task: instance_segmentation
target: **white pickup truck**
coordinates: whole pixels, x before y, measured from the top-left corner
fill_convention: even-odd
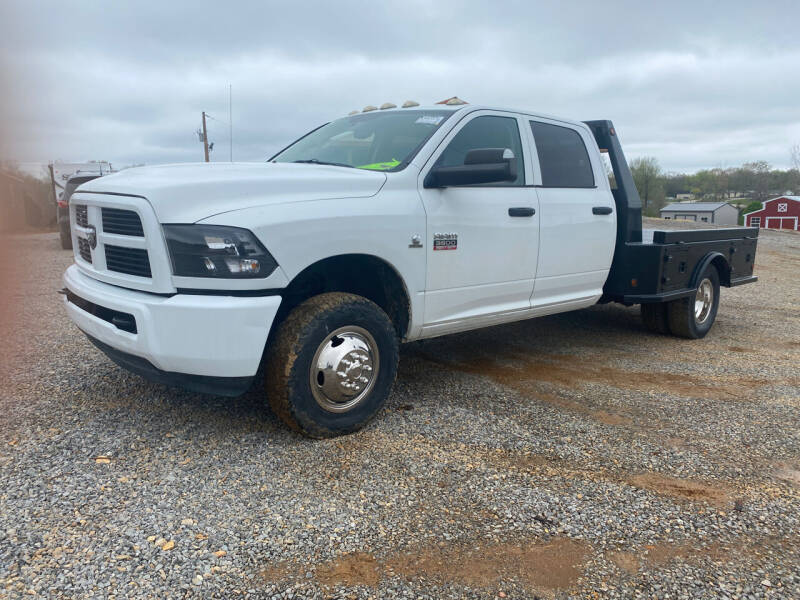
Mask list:
[[[65,308],[78,327],[117,364],[152,380],[204,392],[233,396],[245,392],[263,364],[266,396],[275,412],[291,427],[318,438],[356,431],[378,412],[389,394],[396,375],[399,343],[581,308],[608,301],[642,305],[643,322],[652,330],[693,338],[705,336],[716,318],[720,288],[753,281],[757,228],[642,232],[641,204],[611,121],[578,122],[521,111],[466,105],[413,107],[360,112],[320,126],[263,163],[171,165],[131,169],[83,184],[69,199],[75,262],[64,274]],[[607,151],[615,176],[607,175],[601,153]]]

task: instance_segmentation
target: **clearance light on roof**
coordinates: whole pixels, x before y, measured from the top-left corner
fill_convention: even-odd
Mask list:
[[[448,99],[437,102],[437,104],[450,105],[462,105],[467,104],[467,102],[455,96]]]
[[[397,108],[396,104],[389,102],[387,102],[382,104],[379,108],[373,105],[366,105],[361,111],[355,110],[348,113],[348,117],[356,114],[370,112],[378,110],[384,110]],[[437,104],[448,105],[452,106],[469,104],[467,102],[455,96],[448,99],[435,103]],[[411,100],[407,100],[400,106],[403,108],[411,108],[421,106],[418,102]]]

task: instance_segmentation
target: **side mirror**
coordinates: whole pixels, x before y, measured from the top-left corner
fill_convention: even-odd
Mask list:
[[[505,148],[483,148],[470,150],[465,157],[463,166],[436,167],[431,170],[426,177],[423,184],[425,188],[437,188],[453,186],[475,185],[485,183],[508,181],[514,181],[517,177],[517,160],[512,150]]]

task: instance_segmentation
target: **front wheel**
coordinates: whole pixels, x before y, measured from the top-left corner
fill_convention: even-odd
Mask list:
[[[704,337],[712,327],[718,311],[720,288],[719,277],[716,267],[708,265],[700,275],[698,286],[694,295],[689,297],[673,301],[668,304],[669,329],[674,335],[692,339],[698,339]]]
[[[388,397],[395,379],[399,354],[399,341],[392,322],[383,310],[368,299],[349,293],[325,293],[307,300],[292,310],[279,327],[267,355],[265,374],[267,397],[274,412],[289,426],[311,437],[319,438],[332,437],[354,432],[363,427],[382,407]]]

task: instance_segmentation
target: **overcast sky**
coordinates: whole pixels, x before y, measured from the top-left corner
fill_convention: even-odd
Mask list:
[[[195,135],[203,109],[219,120],[209,121],[214,160],[228,160],[228,83],[233,87],[234,160],[260,161],[311,128],[366,105],[412,99],[427,104],[456,94],[472,103],[516,107],[583,120],[605,118],[614,120],[629,158],[652,154],[666,170],[687,171],[764,159],[777,167],[788,167],[791,145],[800,141],[800,4],[797,0],[758,2],[532,2],[448,2],[443,0],[368,2],[178,2],[55,2],[4,0],[0,5],[0,83],[5,95],[0,111],[0,158],[26,161],[109,159],[115,166],[202,160],[202,146]]]

